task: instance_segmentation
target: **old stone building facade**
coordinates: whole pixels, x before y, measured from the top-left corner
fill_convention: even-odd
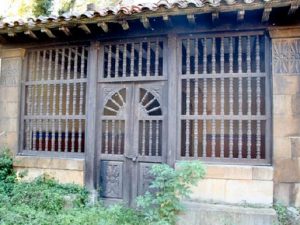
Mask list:
[[[136,195],[143,193],[147,187],[149,165],[164,162],[176,167],[176,162],[183,160],[202,160],[207,166],[207,177],[193,189],[192,202],[196,203],[247,204],[267,207],[278,201],[288,205],[300,207],[300,44],[299,1],[262,0],[246,1],[200,1],[160,1],[156,3],[126,6],[98,10],[92,7],[82,15],[65,15],[61,17],[41,18],[28,22],[3,23],[0,27],[1,40],[0,109],[0,146],[8,146],[15,154],[15,168],[20,171],[28,169],[28,179],[46,173],[63,182],[73,182],[87,187],[92,192],[109,201],[133,201]],[[97,192],[99,188],[103,190],[102,195]]]

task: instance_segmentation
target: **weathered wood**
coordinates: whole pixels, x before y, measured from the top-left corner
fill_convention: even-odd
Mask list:
[[[56,37],[52,32],[50,29],[46,28],[41,28],[41,32],[44,33],[46,33],[49,38],[56,38]]]
[[[100,27],[101,27],[102,30],[106,33],[109,31],[108,24],[104,22],[97,23],[97,26]]]
[[[91,34],[91,30],[89,28],[86,24],[82,24],[77,27],[79,28],[85,32],[87,34]]]
[[[72,35],[68,27],[64,26],[60,27],[59,26],[59,30],[63,32],[66,36],[71,36]]]

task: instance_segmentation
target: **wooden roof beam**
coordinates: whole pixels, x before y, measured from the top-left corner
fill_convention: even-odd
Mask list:
[[[16,35],[15,31],[11,29],[9,29],[7,35],[10,37],[15,37]]]
[[[196,24],[195,18],[194,14],[189,14],[188,16],[187,14],[187,19],[189,23],[191,26],[195,26]]]
[[[66,36],[71,36],[71,33],[68,27],[64,26],[60,27],[59,26],[59,30],[63,32]]]
[[[219,12],[212,12],[212,22],[215,23],[219,20]]]
[[[149,19],[146,17],[142,17],[141,20],[140,20],[143,25],[145,29],[150,29],[151,27],[151,25]]]
[[[96,25],[99,27],[101,27],[102,30],[106,33],[109,31],[108,26],[108,24],[104,22],[100,22]]]
[[[56,38],[56,37],[52,32],[50,29],[46,28],[41,28],[41,32],[44,33],[46,33],[49,38]]]
[[[163,18],[164,23],[168,26],[171,27],[173,26],[172,20],[171,20],[170,16],[166,15],[164,15]]]
[[[266,22],[269,21],[270,14],[272,10],[272,6],[268,4],[269,5],[266,5],[263,11],[262,20],[262,22]]]
[[[127,21],[125,20],[123,20],[119,22],[122,27],[123,30],[128,30],[129,29],[129,25]]]
[[[86,34],[91,34],[91,30],[89,28],[86,24],[82,24],[78,26],[79,28],[83,30]]]
[[[241,10],[237,12],[237,21],[241,22],[242,21],[244,20],[245,16],[245,10]]]
[[[289,13],[287,14],[291,15],[295,13],[300,6],[300,0],[294,0],[291,4],[289,11]]]
[[[38,39],[38,38],[34,33],[33,31],[29,30],[28,30],[24,32],[24,34],[29,36],[34,39]]]

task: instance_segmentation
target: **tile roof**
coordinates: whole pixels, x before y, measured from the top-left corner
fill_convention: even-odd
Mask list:
[[[134,2],[141,2],[141,0],[128,0],[123,2],[121,1],[116,6],[96,9],[90,9],[82,13],[66,13],[60,16],[41,16],[37,18],[30,18],[25,21],[23,20],[8,21],[4,20],[0,22],[0,33],[8,33],[10,29],[14,29],[18,32],[26,30],[39,29],[42,27],[49,26],[53,28],[58,26],[62,23],[66,24],[71,23],[85,23],[85,21],[93,22],[101,21],[108,22],[120,19],[128,19],[140,17],[144,15],[150,15],[159,12],[163,14],[168,14],[173,11],[180,12],[181,10],[184,15],[184,10],[189,9],[200,10],[195,13],[200,13],[206,10],[209,12],[213,10],[228,11],[234,11],[242,8],[246,9],[250,7],[250,9],[257,9],[262,8],[267,4],[271,4],[276,7],[293,5],[294,0],[158,0],[148,0],[144,3],[134,4]]]

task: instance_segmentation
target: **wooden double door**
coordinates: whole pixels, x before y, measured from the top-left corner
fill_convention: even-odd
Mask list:
[[[98,112],[99,123],[98,130],[98,151],[100,155],[99,159],[100,179],[99,185],[101,198],[108,202],[124,202],[133,205],[136,197],[142,194],[147,190],[150,183],[153,178],[149,171],[152,165],[158,163],[166,162],[167,127],[166,114],[167,116],[165,81],[155,81],[152,82],[104,83],[100,84],[100,89],[99,98],[100,106]]]

